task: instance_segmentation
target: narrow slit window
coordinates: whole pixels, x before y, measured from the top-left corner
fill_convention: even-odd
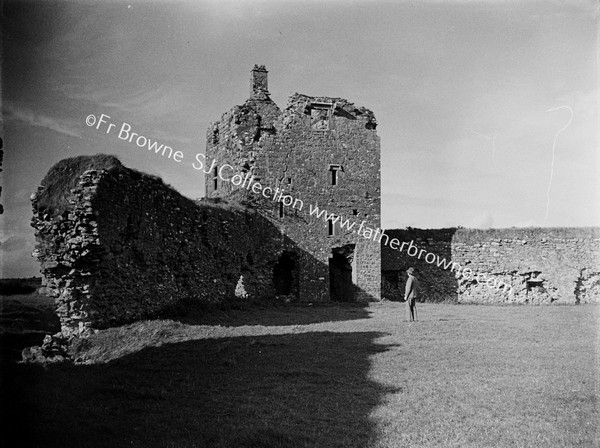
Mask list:
[[[330,219],[326,222],[328,222],[328,236],[335,236],[335,224],[333,220],[331,219]]]
[[[213,185],[215,192],[218,188],[218,168],[219,167],[215,166],[213,172]]]
[[[284,206],[283,202],[279,202],[279,218],[283,218],[284,216]]]
[[[333,186],[338,185],[339,181],[339,177],[338,172],[343,171],[341,165],[331,165],[329,166],[330,180],[330,184]]]

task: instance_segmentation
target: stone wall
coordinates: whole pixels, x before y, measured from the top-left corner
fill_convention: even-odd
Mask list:
[[[389,300],[402,300],[404,296],[404,289],[407,278],[406,270],[410,267],[417,269],[418,276],[421,280],[422,297],[418,301],[437,302],[449,302],[456,303],[458,299],[458,283],[453,272],[439,268],[436,264],[428,264],[423,258],[413,257],[408,255],[405,247],[403,251],[390,248],[389,244],[382,244],[382,296]],[[394,229],[384,231],[391,239],[395,238],[403,243],[413,241],[418,248],[438,255],[448,260],[452,259],[452,239],[457,229],[452,228],[428,230],[410,228],[408,229]]]
[[[420,249],[425,249],[423,256],[410,256],[405,247],[403,251],[395,250],[387,246],[382,247],[383,289],[388,298],[401,296],[405,282],[405,270],[410,265],[418,269],[424,289],[423,300],[468,303],[504,303],[561,304],[600,303],[600,228],[514,228],[482,230],[465,229],[403,230],[390,230],[385,233],[402,241],[411,242]],[[449,269],[438,267],[439,258],[451,262]],[[426,253],[436,254],[436,261],[429,263],[423,258]]]
[[[4,152],[3,147],[3,140],[1,136],[0,138],[0,173],[2,173],[2,168]],[[3,214],[4,210],[3,206],[0,202],[0,214]],[[0,123],[0,135],[3,134],[2,130],[2,126]],[[1,199],[2,188],[1,184],[0,187],[0,197]]]
[[[235,296],[272,297],[277,293],[273,283],[273,269],[282,251],[296,249],[278,229],[256,212],[239,206],[202,201],[198,204],[182,196],[157,178],[126,168],[113,158],[109,167],[97,162],[107,156],[81,157],[61,161],[49,172],[38,191],[32,198],[34,213],[32,222],[38,243],[35,253],[47,282],[47,290],[55,299],[63,337],[86,334],[90,331],[153,316],[183,300],[205,303],[216,303]],[[67,205],[59,209],[47,205],[53,179],[69,175],[74,180],[66,195]]]
[[[243,105],[233,107],[208,128],[205,166],[207,196],[222,197],[251,204],[293,241],[309,257],[298,257],[298,298],[305,301],[326,301],[330,300],[363,301],[379,299],[381,282],[380,245],[338,225],[331,226],[323,219],[310,215],[310,208],[316,206],[329,213],[356,222],[356,228],[364,222],[363,227],[378,228],[380,224],[380,142],[375,129],[377,124],[372,112],[341,98],[317,97],[295,94],[290,97],[288,106],[283,111],[269,98],[266,69],[256,65],[251,74],[250,97]],[[341,276],[352,275],[352,284],[347,288],[341,282],[342,294],[331,290],[330,274],[339,260]],[[253,184],[260,184],[255,193],[237,185],[231,179],[236,175],[251,178]],[[284,192],[277,199],[274,194],[262,195],[265,187],[270,192]],[[285,195],[290,197],[291,206],[281,204]]]
[[[505,302],[543,304],[565,304],[600,303],[600,228],[516,228],[514,229],[471,230],[461,229],[455,235],[452,242],[453,259],[463,266],[467,266],[511,287],[508,292],[501,288],[493,287],[494,281],[487,281],[488,285],[481,282],[459,278],[459,302]]]

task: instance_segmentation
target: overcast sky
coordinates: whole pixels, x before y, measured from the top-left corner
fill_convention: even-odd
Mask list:
[[[255,63],[267,65],[271,98],[283,109],[292,93],[341,97],[375,111],[382,152],[382,228],[463,226],[467,227],[600,226],[598,134],[598,7],[596,1],[309,1],[211,1],[175,2],[4,2],[2,99],[5,148],[2,201],[5,207],[1,225],[3,277],[38,275],[38,265],[30,256],[34,244],[29,197],[50,167],[63,158],[83,154],[108,153],[117,155],[125,165],[160,176],[184,195],[194,198],[203,196],[203,180],[191,166],[195,153],[204,152],[206,127],[228,109],[248,99],[249,72]],[[168,160],[118,139],[116,134],[86,126],[86,116],[105,113],[114,124],[129,123],[133,131],[183,152],[183,163]]]

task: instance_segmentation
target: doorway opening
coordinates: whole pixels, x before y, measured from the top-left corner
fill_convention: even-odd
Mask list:
[[[353,266],[355,254],[354,255],[355,244],[349,244],[341,247],[333,248],[331,257],[329,259],[330,298],[332,301],[341,302],[353,302],[355,298],[355,286],[353,282]]]
[[[298,289],[297,286],[298,281],[297,268],[297,257],[295,253],[291,251],[284,251],[273,268],[273,282],[276,294],[279,295],[292,295],[297,296]]]

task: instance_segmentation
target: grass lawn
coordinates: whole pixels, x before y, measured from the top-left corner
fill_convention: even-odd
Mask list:
[[[37,366],[4,363],[2,378],[2,438],[6,447],[244,447],[248,448],[335,447],[599,447],[599,306],[492,306],[419,304],[419,323],[404,323],[404,303],[384,302],[366,306],[293,307],[231,312],[180,321],[163,320],[142,322],[101,332],[79,348],[78,358],[90,364]]]
[[[46,334],[53,334],[60,331],[60,322],[54,311],[54,303],[53,299],[39,293],[31,293],[27,294],[0,295],[0,365],[5,361],[21,360],[21,351],[25,346],[41,345]]]

